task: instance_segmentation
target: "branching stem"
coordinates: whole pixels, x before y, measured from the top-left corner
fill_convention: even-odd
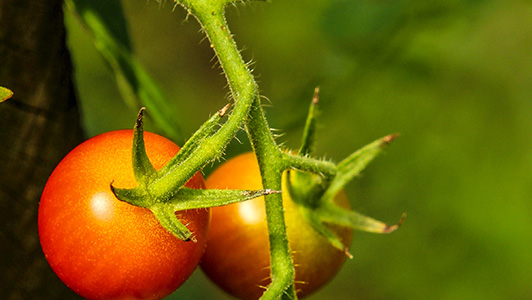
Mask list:
[[[212,138],[204,141],[213,143],[223,141],[224,145],[209,145],[214,149],[220,150],[235,134],[243,122],[258,159],[265,189],[281,190],[281,175],[287,165],[283,164],[282,154],[279,150],[272,135],[261,107],[257,84],[242,58],[228,28],[224,15],[224,4],[217,4],[213,1],[184,1],[182,4],[190,13],[196,17],[203,28],[218,58],[226,76],[235,104],[234,109],[228,120]],[[287,239],[281,194],[272,194],[266,197],[266,211],[270,242],[272,284],[268,288],[261,299],[279,299],[279,294],[284,299],[296,299],[295,291],[293,287],[294,277],[294,270]],[[203,145],[198,149],[206,149]]]

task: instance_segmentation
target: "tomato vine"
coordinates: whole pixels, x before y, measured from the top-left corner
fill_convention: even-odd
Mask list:
[[[134,132],[132,153],[134,176],[138,186],[131,188],[124,188],[110,181],[110,188],[118,199],[134,205],[150,209],[162,226],[182,240],[187,241],[195,239],[186,225],[175,217],[176,211],[221,206],[266,195],[265,207],[270,251],[271,282],[260,299],[297,299],[294,284],[295,272],[288,240],[281,190],[286,189],[303,212],[308,223],[334,247],[343,251],[350,257],[347,247],[337,235],[329,230],[325,223],[373,232],[386,233],[394,231],[403,222],[390,226],[356,212],[337,205],[333,200],[346,184],[361,172],[397,135],[393,134],[376,140],[352,154],[338,164],[312,157],[318,102],[318,90],[316,90],[310,106],[301,146],[297,154],[281,148],[275,141],[262,108],[258,86],[250,69],[243,59],[231,33],[225,17],[225,6],[243,1],[231,0],[175,0],[176,5],[180,5],[198,21],[219,61],[228,83],[233,103],[224,107],[204,123],[187,141],[179,152],[164,166],[158,170],[152,166],[145,149],[143,127],[143,108],[139,113]],[[185,187],[190,178],[210,162],[221,156],[225,148],[243,126],[244,127],[258,162],[263,190],[197,190]],[[122,52],[115,49],[119,56]]]
[[[313,143],[315,114],[313,109],[317,103],[317,92],[312,102],[302,147],[302,155],[292,155],[281,151],[272,135],[261,106],[256,82],[251,72],[243,60],[233,39],[225,19],[225,5],[241,1],[222,0],[215,1],[176,0],[176,3],[181,5],[198,20],[216,53],[228,82],[235,105],[231,118],[218,133],[224,144],[231,139],[239,128],[234,126],[243,123],[258,161],[264,188],[274,190],[282,190],[281,176],[284,170],[297,169],[324,175],[326,181],[330,181],[332,188],[325,190],[323,203],[328,204],[342,186],[364,168],[380,151],[386,145],[394,139],[396,135],[387,136],[364,148],[354,154],[338,166],[322,160],[311,159],[307,156]],[[271,282],[261,299],[297,299],[294,287],[294,270],[287,238],[281,194],[270,194],[266,202],[266,214],[269,236],[271,268]],[[323,218],[330,222],[335,222],[334,217],[339,215],[344,224],[377,232],[387,232],[395,230],[398,225],[390,227],[380,222],[357,213],[339,209],[334,205],[323,205],[323,213],[316,212],[316,224],[322,227]],[[334,245],[342,247],[336,236],[327,236]],[[325,234],[329,234],[328,230],[320,228]],[[341,167],[347,167],[344,171]]]
[[[140,182],[145,182],[136,189],[126,190],[113,187],[118,198],[133,203],[140,199],[152,197],[159,203],[161,198],[170,208],[165,210],[155,209],[154,213],[160,216],[161,223],[182,239],[189,237],[186,227],[173,219],[173,224],[164,224],[175,208],[186,209],[224,205],[233,202],[243,201],[252,197],[232,195],[231,201],[212,200],[222,198],[222,190],[210,192],[198,191],[193,193],[181,187],[194,173],[219,156],[228,143],[240,128],[244,126],[259,164],[264,190],[256,192],[253,196],[267,195],[266,213],[270,250],[271,282],[261,299],[297,299],[294,287],[294,268],[287,238],[283,207],[282,194],[273,192],[282,190],[282,175],[284,171],[295,170],[319,174],[319,195],[312,195],[316,202],[312,204],[299,203],[312,207],[308,212],[308,220],[317,231],[328,239],[332,245],[349,253],[338,237],[329,231],[322,223],[327,222],[364,230],[383,233],[395,230],[400,224],[389,226],[381,222],[352,211],[340,208],[332,203],[332,199],[343,186],[363,169],[396,135],[390,135],[378,140],[356,152],[338,165],[324,160],[311,158],[310,154],[314,138],[315,114],[318,98],[317,91],[312,102],[301,149],[299,154],[292,154],[280,149],[271,132],[262,109],[257,84],[249,68],[242,58],[225,19],[225,6],[241,1],[221,0],[202,1],[192,0],[176,0],[176,4],[183,6],[198,21],[207,37],[225,74],[234,104],[226,122],[217,131],[212,124],[217,124],[227,108],[204,124],[183,147],[182,154],[171,161],[159,172],[145,181],[141,175]],[[134,155],[138,154],[137,166],[145,172],[149,170],[141,146],[134,148]],[[297,175],[293,175],[290,182],[297,189]],[[304,174],[299,171],[292,174]]]

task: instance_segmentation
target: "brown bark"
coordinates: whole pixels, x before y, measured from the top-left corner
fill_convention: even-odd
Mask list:
[[[0,85],[10,88],[14,93],[13,98],[0,105],[0,294],[2,299],[73,299],[80,298],[63,285],[47,264],[39,244],[37,225],[37,214],[39,198],[47,178],[61,158],[84,139],[81,127],[72,75],[71,59],[65,44],[65,30],[63,18],[62,0],[0,0]]]

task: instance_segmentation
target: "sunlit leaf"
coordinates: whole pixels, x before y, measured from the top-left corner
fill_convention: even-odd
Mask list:
[[[72,10],[78,15],[80,20],[92,34],[95,45],[114,73],[120,93],[123,99],[132,109],[137,110],[141,106],[146,107],[154,122],[164,133],[168,137],[181,145],[184,139],[180,129],[180,125],[176,118],[167,98],[163,94],[158,86],[134,55],[128,33],[127,24],[120,2],[115,0],[108,1],[71,0],[67,2]]]
[[[4,87],[0,86],[0,103],[11,98],[13,94],[14,93],[10,90]]]

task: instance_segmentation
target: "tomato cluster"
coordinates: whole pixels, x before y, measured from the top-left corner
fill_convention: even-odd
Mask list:
[[[87,299],[161,299],[175,290],[191,275],[203,256],[201,267],[208,276],[225,291],[241,299],[258,299],[270,282],[268,234],[263,197],[212,209],[212,226],[208,232],[210,213],[208,209],[181,211],[175,214],[194,234],[195,242],[181,241],[162,227],[150,211],[118,200],[110,188],[110,183],[125,188],[132,188],[137,184],[134,178],[131,151],[133,131],[119,130],[100,135],[86,141],[69,153],[54,170],[47,183],[41,198],[38,221],[40,239],[43,251],[51,267],[66,285]],[[322,286],[333,277],[345,260],[344,253],[335,248],[308,224],[288,192],[282,192],[289,244],[293,253],[298,297],[304,297]],[[186,185],[195,188],[259,190],[263,188],[258,164],[254,154],[249,152],[229,160],[212,173],[206,182],[198,172]],[[147,155],[155,168],[159,169],[179,151],[179,147],[163,137],[147,132],[144,136]],[[352,229],[331,226],[331,230],[337,234],[346,246],[351,242]],[[343,191],[335,199],[340,206],[349,207],[348,202]]]
[[[133,136],[133,130],[121,130],[106,133],[90,139],[78,146],[63,159],[50,176],[41,198],[38,217],[39,235],[43,251],[51,267],[64,283],[86,299],[161,299],[177,289],[194,271],[204,251],[209,223],[209,210],[204,209],[178,212],[177,216],[193,233],[197,242],[183,242],[163,228],[148,209],[134,206],[118,200],[110,189],[111,181],[121,187],[134,187],[136,183],[133,172],[131,151]],[[147,154],[156,169],[160,168],[178,152],[180,148],[164,137],[146,132],[144,136]],[[193,188],[204,188],[204,179],[197,173],[186,185]]]

